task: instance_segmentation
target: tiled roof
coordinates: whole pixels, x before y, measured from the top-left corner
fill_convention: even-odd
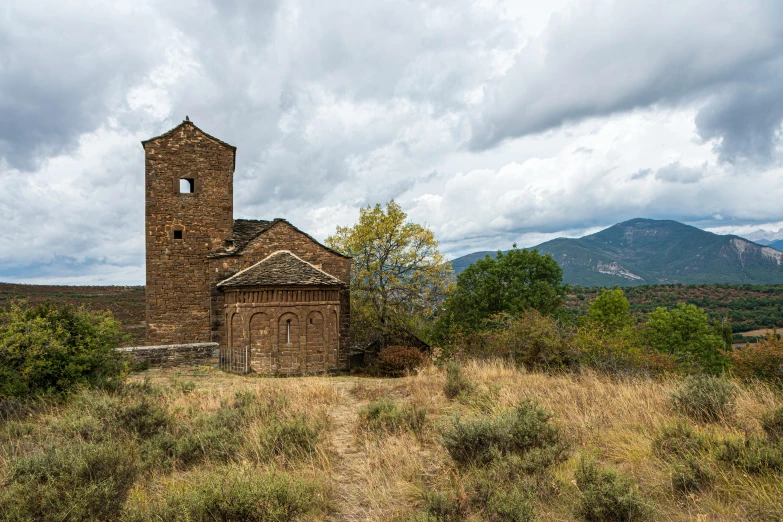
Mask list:
[[[218,287],[255,286],[288,286],[311,285],[323,286],[346,285],[342,281],[305,261],[288,251],[277,251],[263,260],[219,283]]]

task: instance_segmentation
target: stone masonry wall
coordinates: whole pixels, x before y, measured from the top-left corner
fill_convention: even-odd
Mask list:
[[[117,351],[128,356],[133,364],[148,367],[173,367],[193,365],[217,365],[219,348],[218,343],[194,343],[189,344],[117,348]]]
[[[235,148],[210,137],[187,120],[168,133],[143,143],[145,155],[147,305],[146,316],[148,344],[211,342],[210,321],[210,279],[208,254],[231,236],[233,225],[233,177]],[[195,191],[191,193],[179,193],[180,179],[193,179]]]
[[[333,288],[315,289],[304,288],[284,291],[267,291],[273,298],[262,300],[256,298],[254,289],[230,291],[227,295],[225,323],[230,325],[221,363],[229,368],[240,360],[242,367],[247,360],[247,369],[263,375],[293,375],[327,373],[343,370],[339,360],[339,343],[338,330],[340,310],[339,289]]]
[[[288,250],[304,260],[349,284],[350,278],[351,260],[328,250],[284,220],[280,220],[245,247],[241,255],[221,257],[212,259],[210,269],[213,279],[211,295],[212,307],[212,341],[219,343],[223,346],[227,339],[225,306],[226,302],[224,292],[215,286],[219,282],[256,263],[278,250]],[[338,344],[340,349],[337,355],[337,368],[347,370],[347,349],[350,321],[350,293],[347,286],[339,292],[339,317]],[[304,308],[297,312],[302,313]]]

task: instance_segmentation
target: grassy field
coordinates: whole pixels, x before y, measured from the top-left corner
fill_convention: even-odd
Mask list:
[[[0,426],[0,481],[14,493],[0,502],[6,520],[23,520],[8,513],[26,501],[62,506],[62,497],[89,498],[99,494],[103,483],[83,487],[68,478],[61,493],[41,495],[41,482],[25,483],[26,475],[49,477],[43,482],[56,489],[58,476],[69,477],[66,465],[57,459],[72,450],[82,458],[88,448],[114,448],[108,453],[125,455],[126,481],[104,494],[126,520],[337,520],[342,521],[529,520],[501,512],[509,505],[547,521],[583,519],[589,483],[578,477],[585,456],[629,479],[628,492],[649,520],[782,520],[783,509],[783,461],[748,459],[743,448],[764,437],[760,421],[764,414],[783,405],[780,393],[761,385],[738,385],[734,408],[709,421],[696,421],[675,410],[670,397],[682,384],[682,380],[618,380],[592,373],[553,376],[510,368],[500,363],[468,363],[462,370],[462,392],[447,388],[444,370],[431,366],[412,376],[396,379],[349,377],[264,378],[232,375],[212,369],[152,370],[131,376],[124,392],[83,391],[64,404],[8,413]],[[528,454],[519,461],[513,451],[493,464],[459,462],[447,440],[456,422],[491,422],[513,412],[523,399],[534,399],[539,408],[552,413],[550,437],[558,447],[558,457],[542,465]],[[682,487],[683,467],[692,456],[698,465],[694,487]],[[507,467],[519,464],[529,469],[516,484]],[[54,506],[43,520],[70,520],[68,512],[56,516]],[[253,515],[246,503],[263,503],[263,510]],[[513,486],[507,496],[498,497],[493,491]],[[36,466],[50,470],[36,475]],[[526,484],[522,498],[517,485]],[[111,475],[117,477],[115,458]]]

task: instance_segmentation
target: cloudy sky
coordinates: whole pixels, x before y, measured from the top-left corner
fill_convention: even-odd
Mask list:
[[[235,218],[285,218],[320,239],[357,219],[359,207],[396,199],[414,221],[430,225],[450,258],[476,250],[529,246],[557,236],[579,236],[633,217],[676,219],[717,232],[776,237],[783,226],[783,1],[771,0],[660,2],[656,0],[449,1],[359,0],[69,1],[3,0],[0,15],[0,281],[85,284],[144,284],[143,151],[139,142],[174,127],[187,115],[202,129],[238,147],[235,180]]]

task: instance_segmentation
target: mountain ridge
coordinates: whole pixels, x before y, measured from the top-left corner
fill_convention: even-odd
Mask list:
[[[750,283],[765,284],[783,284],[783,252],[734,235],[720,235],[672,220],[656,220],[644,218],[635,218],[611,226],[598,232],[578,238],[556,238],[530,248],[553,256],[563,270],[563,279],[565,283],[583,286],[630,286],[644,284],[666,284],[670,283],[707,284],[721,283],[736,284]],[[474,252],[451,261],[456,274],[477,260],[493,252]]]

